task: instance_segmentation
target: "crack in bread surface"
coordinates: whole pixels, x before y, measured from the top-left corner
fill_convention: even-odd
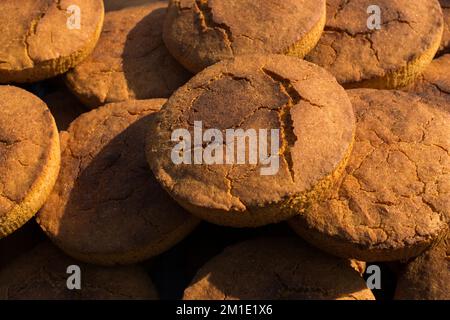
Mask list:
[[[315,206],[306,220],[307,225],[329,236],[359,245],[367,250],[384,249],[396,249],[431,242],[445,230],[450,217],[450,155],[448,151],[450,144],[450,134],[449,130],[450,116],[446,111],[433,106],[418,97],[398,92],[382,92],[378,94],[372,90],[352,90],[350,94],[356,110],[358,128],[354,150],[342,184],[337,194],[331,199]],[[389,110],[382,108],[389,105]]]
[[[356,1],[334,0],[327,3],[328,18],[324,34],[318,45],[306,58],[307,60],[325,67],[336,76],[339,82],[349,86],[349,88],[358,87],[357,83],[364,82],[364,86],[382,86],[381,83],[372,83],[375,79],[387,77],[386,81],[396,81],[397,72],[400,76],[406,69],[411,68],[412,75],[418,72],[412,70],[414,65],[419,63],[420,59],[428,59],[428,51],[435,46],[438,36],[438,32],[442,26],[442,22],[438,13],[439,8],[433,3],[419,3],[428,11],[437,12],[434,16],[425,20],[417,20],[414,12],[417,8],[407,5],[402,5],[400,0],[384,1],[378,4],[381,8],[381,30],[368,30],[366,23],[368,16],[363,9],[372,3],[362,0]],[[394,47],[391,39],[393,35],[402,35],[402,48]],[[421,37],[417,38],[418,33]]]

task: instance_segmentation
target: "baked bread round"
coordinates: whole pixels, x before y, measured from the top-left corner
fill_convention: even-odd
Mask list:
[[[343,171],[351,150],[355,127],[353,110],[345,90],[323,69],[298,58],[281,55],[254,55],[225,60],[201,72],[175,93],[157,116],[151,127],[147,147],[148,160],[157,179],[178,203],[192,213],[203,219],[216,224],[237,227],[255,227],[282,221],[300,213],[313,202],[325,196]],[[203,144],[195,141],[195,128],[200,122],[203,129],[214,129],[223,136],[222,142],[204,138]],[[182,154],[183,162],[172,160],[181,142],[174,136],[181,130],[190,135],[188,146]],[[208,148],[214,147],[218,151],[214,159],[207,159]],[[239,133],[240,129],[243,136],[254,134],[253,139],[238,140]],[[266,142],[268,151],[264,156],[264,146],[256,152],[257,144]],[[200,160],[192,149],[201,150]],[[267,156],[271,156],[271,162],[266,162]],[[255,158],[249,160],[251,152]]]
[[[13,82],[20,83],[40,81],[64,73],[84,60],[93,50],[99,37],[103,23],[104,13],[103,0],[1,0],[0,5],[0,21],[2,21],[2,31],[0,35],[0,83],[9,83]]]
[[[362,87],[369,88],[390,89],[402,87],[413,81],[426,67],[432,60],[440,45],[443,31],[443,18],[441,8],[437,0],[419,0],[415,1],[401,0],[382,0],[375,2],[381,11],[380,29],[370,29],[368,25],[372,22],[373,11],[369,11],[374,2],[370,0],[328,0],[327,5],[327,21],[324,33],[318,44],[304,59],[323,67],[332,73],[345,88],[355,88]]]
[[[86,106],[94,108],[107,103],[136,99],[167,98],[190,78],[191,74],[170,56],[162,41],[162,31],[167,5],[167,1],[153,1],[144,5],[135,7],[128,7],[121,10],[106,13],[104,27],[98,43],[93,53],[85,61],[69,72],[66,77],[68,86],[74,93]]]
[[[326,16],[325,0],[287,0],[283,1],[275,0],[254,1],[248,0],[170,0],[168,14],[165,21],[163,39],[168,49],[175,58],[190,71],[196,73],[211,65],[225,59],[240,55],[253,54],[288,54],[303,58],[317,43],[322,33],[325,24]]]
[[[48,242],[44,242],[17,259],[0,271],[0,300],[133,300],[152,300],[157,299],[158,295],[150,279],[144,270],[136,266],[118,267],[112,268],[100,267],[81,263],[66,256]],[[67,267],[74,266],[79,267],[81,289],[68,290],[69,277],[75,274]]]
[[[49,195],[57,178],[60,164],[60,150],[58,132],[53,118],[45,103],[32,94],[20,88],[9,86],[0,86],[0,231],[0,239],[16,230],[32,218],[41,207]]]
[[[405,271],[399,278],[394,299],[400,300],[450,300],[450,237],[448,237],[439,244],[410,262],[407,266]]]
[[[350,261],[333,257],[311,247],[299,239],[293,238],[266,238],[247,241],[227,248],[200,269],[189,287],[184,291],[184,300],[288,300],[376,300],[359,273],[350,265]]]
[[[355,111],[357,126],[355,146],[339,190],[329,199],[313,205],[306,213],[291,220],[290,224],[299,235],[320,248],[332,254],[347,258],[353,258],[368,262],[404,260],[417,256],[446,232],[450,219],[450,116],[448,111],[415,95],[397,91],[388,91],[368,89],[348,90]]]
[[[61,171],[53,192],[37,216],[37,221],[46,233],[63,251],[81,261],[102,265],[129,264],[148,259],[169,249],[193,230],[198,223],[197,219],[188,214],[169,197],[154,178],[147,164],[144,150],[145,134],[154,114],[166,100],[156,99],[110,104],[82,115],[72,123],[67,132],[61,132],[62,150]]]

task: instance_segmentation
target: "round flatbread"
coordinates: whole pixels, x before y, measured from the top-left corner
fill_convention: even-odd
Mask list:
[[[126,264],[142,261],[159,254],[170,248],[192,231],[198,223],[197,219],[188,214],[169,197],[154,178],[147,164],[144,150],[145,136],[154,113],[159,110],[165,99],[130,101],[124,103],[110,104],[82,115],[72,123],[67,132],[61,132],[62,150],[62,162],[60,175],[52,193],[37,217],[38,222],[45,232],[63,251],[79,260],[103,265]]]
[[[240,55],[284,53],[302,58],[316,45],[322,33],[326,19],[325,0],[288,0],[284,1],[274,0],[255,1],[247,0],[170,0],[167,18],[165,22],[163,39],[168,49],[175,58],[189,70],[196,73],[208,66],[225,59]]]
[[[191,74],[175,61],[168,52],[162,41],[162,29],[166,13],[167,1],[153,1],[144,5],[135,7],[128,7],[117,11],[107,12],[103,29],[99,42],[91,56],[67,74],[66,78],[68,86],[85,105],[92,108],[108,103],[136,99],[167,98],[190,78]]]
[[[313,205],[306,213],[291,220],[291,226],[304,238],[329,253],[348,258],[354,258],[368,262],[404,260],[417,256],[438,239],[447,230],[450,217],[450,112],[416,95],[397,91],[387,91],[367,89],[349,90],[349,95],[356,113],[357,129],[355,146],[340,189],[329,199]]]
[[[150,279],[144,270],[136,266],[108,268],[84,264],[67,257],[51,244],[44,242],[29,252],[16,259],[9,265],[0,271],[0,300],[139,300],[152,300],[157,299],[158,295]],[[72,291],[67,287],[70,285],[80,285],[79,290],[75,286]],[[74,280],[77,272],[80,276],[78,281],[69,279],[71,276]]]
[[[239,227],[254,227],[281,221],[300,213],[313,202],[324,196],[343,171],[353,143],[354,125],[353,111],[347,95],[331,75],[319,67],[297,58],[280,55],[259,56],[255,55],[227,60],[205,69],[174,94],[158,115],[150,130],[147,151],[150,165],[156,177],[168,192],[184,207],[197,216],[216,224]],[[178,133],[182,133],[183,142],[179,141]],[[179,145],[187,144],[182,153]]]
[[[374,300],[375,298],[358,272],[350,266],[350,261],[337,258],[325,254],[294,238],[267,238],[247,241],[233,246],[226,249],[200,269],[190,286],[184,291],[184,300],[289,300],[293,299],[304,300]]]
[[[437,0],[419,0],[415,1],[401,0],[380,0],[375,3],[370,0],[328,0],[327,5],[327,21],[323,35],[315,49],[308,54],[305,59],[326,68],[337,78],[338,82],[348,88],[366,87],[384,89],[399,88],[413,81],[426,67],[430,63],[438,49],[442,38],[443,26],[442,10]]]
[[[0,83],[9,83],[14,82],[19,83],[40,81],[64,73],[84,60],[93,50],[99,37],[103,23],[104,13],[103,0],[1,0],[0,5],[0,21],[2,21],[2,30],[0,37]]]

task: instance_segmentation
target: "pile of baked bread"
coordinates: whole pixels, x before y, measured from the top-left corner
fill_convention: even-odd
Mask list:
[[[1,0],[0,11],[0,299],[304,299],[450,299],[450,0],[130,0]],[[371,264],[382,273],[370,275],[365,270]]]

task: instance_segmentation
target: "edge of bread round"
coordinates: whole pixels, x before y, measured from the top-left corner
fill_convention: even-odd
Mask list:
[[[4,237],[18,229],[34,216],[43,205],[50,194],[57,179],[60,167],[60,142],[57,128],[54,120],[49,110],[48,113],[48,119],[52,128],[52,133],[50,147],[46,150],[45,159],[45,164],[42,165],[42,170],[35,180],[34,180],[25,197],[22,201],[14,206],[5,216],[0,218],[0,238]],[[43,101],[24,90],[16,87],[8,86],[0,86],[0,90],[4,88],[11,90],[13,94],[25,94],[34,97],[35,101],[43,106],[48,110]]]

